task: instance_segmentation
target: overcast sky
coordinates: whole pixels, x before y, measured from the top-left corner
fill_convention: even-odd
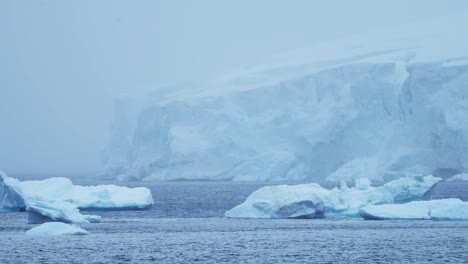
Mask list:
[[[141,93],[168,84],[203,80],[235,68],[253,64],[272,54],[311,45],[315,43],[421,19],[427,19],[467,11],[467,1],[430,1],[426,0],[414,1],[401,0],[397,1],[329,1],[294,0],[288,1],[260,0],[224,1],[216,0],[118,1],[114,0],[80,1],[0,0],[0,169],[8,173],[97,174],[100,170],[100,153],[107,142],[109,122],[112,115],[113,98],[122,93]]]

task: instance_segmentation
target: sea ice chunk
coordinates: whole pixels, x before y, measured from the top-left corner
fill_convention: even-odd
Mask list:
[[[53,222],[76,223],[95,223],[101,221],[101,217],[96,215],[84,215],[79,212],[79,210],[75,204],[69,202],[57,200],[49,202],[38,200],[30,201],[26,210],[28,213],[28,224],[39,224],[47,222]]]
[[[468,203],[464,202],[459,199],[440,199],[442,200],[419,201],[415,201],[403,204],[393,204],[371,205],[365,206],[359,210],[359,215],[365,219],[370,220],[427,220],[431,219],[442,220],[468,220]]]
[[[291,185],[268,186],[261,188],[250,195],[245,202],[226,212],[225,216],[229,218],[319,218],[323,217],[330,218],[353,217],[358,217],[359,209],[370,204],[379,204],[400,202],[404,202],[422,198],[424,193],[442,179],[431,176],[413,176],[392,181],[380,187],[372,187],[367,184],[359,184],[361,188],[349,188],[343,183],[341,189],[335,188],[331,190],[326,189],[315,183],[289,186]]]
[[[458,174],[451,177],[452,178],[447,179],[447,181],[468,181],[468,174],[466,173],[461,173],[463,174]]]
[[[26,232],[27,235],[42,236],[68,235],[87,235],[90,233],[80,228],[80,227],[59,222],[49,222],[38,226],[31,229]]]

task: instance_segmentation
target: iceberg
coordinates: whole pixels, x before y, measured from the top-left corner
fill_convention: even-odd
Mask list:
[[[468,181],[468,174],[466,173],[460,173],[462,174],[458,174],[453,176],[446,180],[449,181]]]
[[[428,190],[442,179],[432,176],[423,176],[422,175],[403,178],[389,182],[379,187],[373,187],[365,180],[359,180],[356,188],[348,188],[343,181],[340,189],[336,188],[330,190],[323,188],[318,184],[313,183],[309,184],[269,186],[261,188],[250,195],[245,202],[224,213],[227,218],[350,218],[359,217],[359,209],[368,205],[378,204],[401,203],[421,199]]]
[[[419,201],[415,201],[403,204],[367,205],[359,210],[359,215],[367,220],[468,220],[468,203],[464,202],[459,199],[440,199],[442,200]]]
[[[57,200],[49,202],[39,200],[29,201],[26,211],[28,214],[28,224],[41,224],[47,222],[53,222],[76,223],[96,223],[101,221],[101,216],[93,215],[85,215],[81,214],[79,210],[75,204],[69,202]]]
[[[90,233],[86,231],[77,226],[73,225],[71,225],[59,222],[49,222],[38,226],[31,229],[26,232],[27,235],[40,236],[45,236],[68,235],[87,235]]]
[[[435,173],[442,167],[461,171],[468,166],[468,88],[468,27],[459,27],[466,23],[466,16],[454,17],[366,34],[277,55],[258,65],[236,71],[190,87],[168,87],[143,96],[123,96],[115,101],[110,140],[103,153],[103,162],[108,175],[123,180],[157,180],[200,179],[246,181],[344,181],[366,178],[388,181],[415,174],[440,176]]]
[[[56,200],[67,201],[76,205],[79,209],[86,210],[130,210],[149,209],[153,204],[153,198],[150,190],[144,187],[130,188],[124,186],[108,185],[86,186],[74,185],[70,179],[57,177],[39,181],[23,181],[20,185],[23,192],[26,196],[27,201],[30,196],[33,200],[39,197],[43,200]]]
[[[135,188],[130,188],[122,186],[110,185],[87,186],[73,185],[70,179],[64,178],[52,178],[40,181],[25,181],[21,182],[8,176],[0,171],[0,211],[17,211],[24,210],[28,211],[29,221],[33,223],[47,221],[80,222],[97,222],[101,218],[97,216],[82,215],[78,210],[140,210],[150,208],[153,204],[153,200],[151,192],[148,188],[141,187]]]

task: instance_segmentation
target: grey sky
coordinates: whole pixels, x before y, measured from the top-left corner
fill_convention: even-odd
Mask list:
[[[322,41],[422,19],[428,19],[468,10],[466,1],[372,1],[285,1],[263,0],[221,1],[217,0],[123,1],[108,0],[94,1],[32,1],[0,0],[0,168],[8,173],[98,173],[100,168],[100,152],[106,143],[113,98],[120,93],[143,92],[167,84],[202,80],[237,67],[253,64],[271,54],[306,46]]]

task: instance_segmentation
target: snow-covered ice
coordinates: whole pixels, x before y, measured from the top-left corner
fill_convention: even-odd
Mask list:
[[[431,219],[436,220],[468,220],[468,203],[464,202],[459,199],[440,199],[442,200],[419,201],[415,201],[403,204],[368,205],[360,209],[359,215],[365,219],[372,220],[427,220]]]
[[[104,152],[103,158],[108,174],[124,180],[153,180],[200,179],[249,181],[278,180],[337,181],[364,178],[390,180],[413,174],[435,175],[439,168],[450,168],[462,171],[468,167],[468,88],[468,27],[459,27],[466,23],[466,17],[453,17],[361,35],[279,55],[254,67],[237,71],[206,82],[188,87],[170,87],[142,97],[123,97],[116,100],[110,141]]]
[[[31,229],[26,232],[27,235],[42,236],[46,236],[67,235],[87,235],[90,233],[75,225],[66,224],[61,222],[49,222],[38,226]]]
[[[468,174],[466,173],[461,173],[463,174],[458,174],[451,177],[452,178],[447,179],[447,181],[468,181]]]
[[[421,199],[428,190],[442,179],[431,176],[413,176],[391,181],[380,187],[372,187],[366,180],[359,180],[356,188],[348,188],[343,182],[340,189],[336,188],[330,190],[323,188],[318,184],[284,185],[263,187],[250,195],[245,202],[233,208],[225,213],[226,218],[336,218],[359,217],[359,209],[367,205],[377,204],[398,203]]]

